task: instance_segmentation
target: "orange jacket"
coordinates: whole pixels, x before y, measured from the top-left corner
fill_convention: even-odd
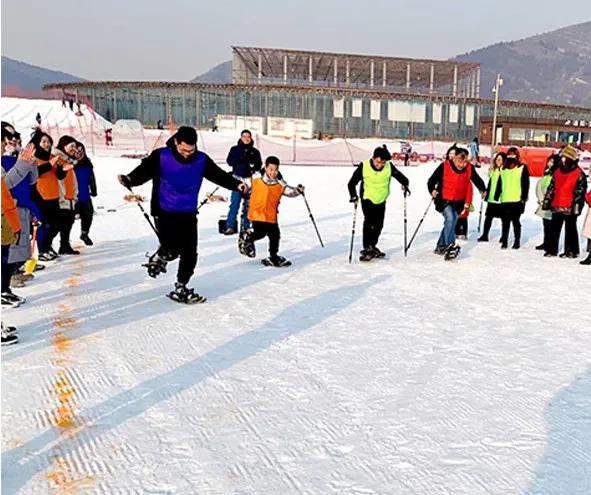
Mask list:
[[[57,167],[52,165],[47,161],[36,160],[39,172],[38,180],[36,186],[41,197],[45,200],[52,200],[59,199],[59,184],[57,174]]]
[[[16,204],[6,183],[4,177],[1,180],[1,212],[5,217],[14,233],[21,232],[21,227]]]
[[[278,183],[267,185],[262,178],[256,178],[252,180],[252,185],[248,215],[248,219],[252,221],[257,221],[277,224],[278,207],[285,188],[284,184]]]

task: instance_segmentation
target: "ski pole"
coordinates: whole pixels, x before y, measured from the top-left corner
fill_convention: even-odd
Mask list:
[[[202,200],[197,209],[197,211],[198,213],[201,208],[201,207],[208,203],[211,197],[220,187],[221,186],[216,186],[213,191],[208,194],[206,194],[206,197]]]
[[[352,256],[354,244],[355,231],[356,225],[356,221],[358,206],[358,201],[355,201],[354,204],[353,220],[351,238],[349,254],[349,264],[351,264],[352,260]]]
[[[407,196],[406,191],[405,189],[403,199],[404,221],[404,255],[406,258],[408,249],[407,244],[407,222],[408,224],[407,217]]]
[[[483,210],[484,200],[481,199],[481,203],[479,212],[478,227],[478,232],[479,234],[481,230],[482,218]]]
[[[310,208],[305,195],[302,191],[302,196],[304,200],[306,206],[309,213],[310,218],[314,227],[320,243],[324,249],[324,245],[320,234]]]
[[[159,240],[159,235],[157,230],[155,226],[149,216],[146,212],[141,203],[141,201],[137,201],[137,204],[143,214],[144,217],[158,238]],[[135,194],[130,186],[123,186],[125,187],[133,194]]]
[[[422,217],[407,246],[406,247],[406,251],[408,252],[425,218],[434,201],[434,198],[432,198],[427,207]]]

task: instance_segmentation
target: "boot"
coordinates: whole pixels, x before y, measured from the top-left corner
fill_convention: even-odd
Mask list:
[[[87,246],[91,246],[93,245],[93,241],[89,237],[87,232],[82,232],[80,238]]]
[[[583,260],[579,263],[582,265],[591,265],[591,252],[589,252],[588,256]]]

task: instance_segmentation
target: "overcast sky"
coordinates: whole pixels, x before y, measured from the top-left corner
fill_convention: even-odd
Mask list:
[[[66,72],[88,79],[189,80],[215,65],[231,58],[231,45],[257,46],[411,57],[446,58],[497,42],[514,40],[589,20],[589,0],[571,0],[563,3],[546,0],[379,0],[375,1],[325,0],[258,0],[244,1],[202,0],[2,0],[2,54],[28,63]]]

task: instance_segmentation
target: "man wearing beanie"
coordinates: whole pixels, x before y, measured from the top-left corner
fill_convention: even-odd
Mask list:
[[[552,211],[552,217],[550,225],[549,240],[544,256],[553,257],[558,254],[560,236],[563,223],[565,226],[564,252],[559,256],[563,258],[577,258],[579,254],[579,242],[576,222],[584,207],[587,182],[585,174],[578,164],[577,150],[572,145],[568,145],[560,152],[561,160],[560,166],[554,173],[544,197],[543,209]]]
[[[197,221],[198,195],[204,178],[222,187],[232,190],[246,192],[247,186],[234,178],[217,166],[209,156],[197,149],[197,134],[194,128],[183,126],[166,142],[166,146],[155,150],[146,158],[129,175],[118,175],[119,182],[127,188],[140,185],[152,180],[151,212],[155,219],[160,244],[159,248],[150,258],[146,265],[149,276],[155,278],[161,273],[166,272],[166,265],[170,261],[180,257],[175,288],[168,295],[172,300],[188,304],[204,302],[205,298],[186,287],[194,272],[197,261]]]

